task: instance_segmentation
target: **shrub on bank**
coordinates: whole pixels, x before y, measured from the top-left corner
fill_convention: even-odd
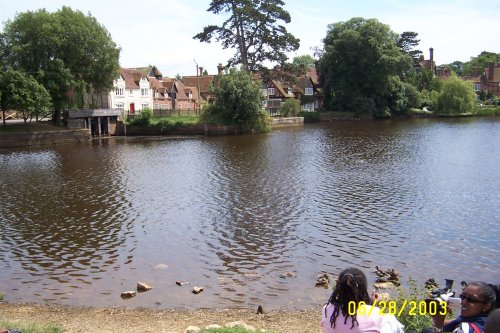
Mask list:
[[[298,116],[304,118],[304,123],[320,122],[320,113],[318,112],[305,112],[303,111],[298,113]]]

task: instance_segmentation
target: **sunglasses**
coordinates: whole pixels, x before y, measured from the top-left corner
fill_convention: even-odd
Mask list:
[[[479,300],[470,296],[464,295],[465,294],[460,294],[459,296],[462,301],[467,300],[467,302],[472,304],[479,303],[486,304],[487,302]]]

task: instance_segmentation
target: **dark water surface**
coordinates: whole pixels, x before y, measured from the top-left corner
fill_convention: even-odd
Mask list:
[[[166,139],[119,138],[85,144],[64,145],[43,149],[0,151],[0,291],[5,292],[7,301],[100,306],[142,306],[154,308],[251,307],[262,304],[269,308],[305,308],[326,302],[330,291],[314,287],[316,274],[323,271],[335,273],[350,265],[361,266],[368,274],[376,265],[399,269],[405,282],[410,275],[422,283],[428,278],[500,282],[500,120],[484,119],[386,121],[307,125],[303,128],[282,130],[264,135],[225,137]],[[155,289],[127,301],[120,299],[120,292],[135,289],[137,281],[149,282]],[[206,290],[198,296],[190,293],[192,286],[202,286]],[[296,277],[282,279],[280,275],[287,272],[296,272]],[[177,287],[175,280],[190,281],[189,285]]]

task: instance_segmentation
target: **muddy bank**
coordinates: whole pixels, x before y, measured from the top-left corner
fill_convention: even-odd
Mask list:
[[[190,326],[196,326],[202,328],[215,324],[223,326],[227,323],[241,321],[258,329],[269,330],[281,333],[299,333],[320,332],[319,324],[321,313],[321,307],[306,310],[284,311],[277,310],[269,311],[264,310],[264,314],[257,314],[255,309],[242,310],[228,309],[205,309],[179,310],[172,309],[164,310],[109,308],[93,308],[54,306],[30,304],[13,304],[0,302],[0,313],[3,320],[55,325],[63,329],[65,333],[88,332],[112,333],[119,332],[183,333]]]

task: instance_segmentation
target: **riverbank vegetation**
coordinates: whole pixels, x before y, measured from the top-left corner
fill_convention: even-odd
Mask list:
[[[26,322],[22,322],[10,321],[0,320],[0,328],[6,328],[11,330],[14,329],[23,333],[60,333],[65,332],[61,328],[53,325],[41,325],[33,323]]]

